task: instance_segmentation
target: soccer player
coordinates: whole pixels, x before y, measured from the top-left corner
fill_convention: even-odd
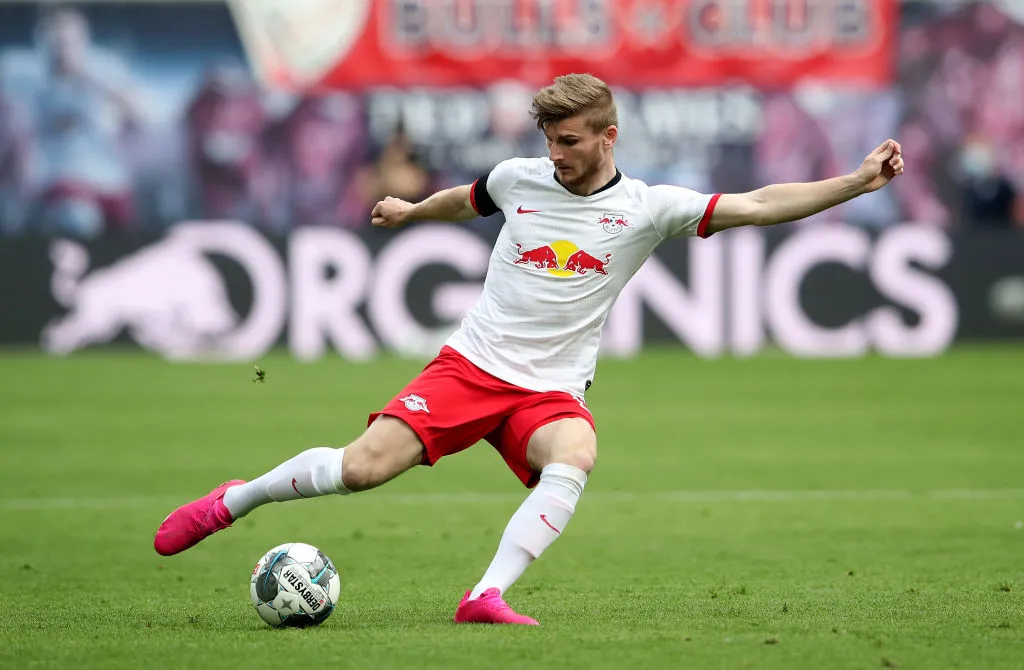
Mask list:
[[[233,479],[169,515],[157,531],[154,548],[164,556],[181,552],[264,504],[331,494],[347,494],[374,488],[417,465],[431,465],[484,439],[492,444],[522,483],[533,490],[508,522],[489,568],[456,607],[455,623],[538,624],[507,605],[502,595],[566,529],[596,461],[597,445],[594,421],[583,397],[595,373],[601,327],[622,287],[665,238],[703,236],[741,225],[768,225],[801,219],[881,187],[904,171],[899,143],[888,139],[868,155],[856,172],[823,181],[772,185],[748,193],[706,195],[675,186],[651,186],[624,176],[615,167],[613,151],[618,134],[615,102],[607,84],[590,75],[564,75],[534,97],[531,114],[548,140],[549,157],[507,159],[473,184],[440,191],[416,204],[388,197],[373,208],[372,224],[393,229],[418,219],[458,222],[503,211],[506,221],[493,249],[481,297],[435,359],[386,406],[369,417],[367,431],[343,449],[320,447],[307,450],[248,483]]]
[[[86,15],[78,10],[60,6],[45,12],[38,27],[41,51],[45,61],[38,74],[32,114],[36,132],[40,177],[41,216],[47,231],[91,238],[105,230],[126,230],[134,224],[136,205],[131,167],[121,144],[146,121],[127,63],[123,59],[93,43]]]

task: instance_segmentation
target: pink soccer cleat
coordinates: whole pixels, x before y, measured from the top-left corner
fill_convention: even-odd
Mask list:
[[[500,592],[496,587],[485,590],[477,599],[469,600],[471,591],[467,591],[457,608],[454,618],[454,623],[477,623],[500,624],[540,625],[537,621],[529,617],[516,613],[502,598]]]
[[[233,519],[222,501],[227,488],[246,483],[242,480],[231,480],[217,487],[206,496],[180,507],[166,517],[157,531],[154,541],[154,548],[160,555],[169,556],[179,553],[193,546],[210,535],[231,525]]]

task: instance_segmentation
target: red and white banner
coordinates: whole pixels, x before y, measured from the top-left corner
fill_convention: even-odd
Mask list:
[[[896,0],[259,0],[234,0],[232,7],[253,68],[270,84],[292,88],[360,88],[374,86],[478,86],[510,78],[541,85],[566,72],[591,72],[613,85],[633,87],[692,87],[744,82],[762,88],[783,88],[804,79],[872,86],[891,83],[898,18]]]

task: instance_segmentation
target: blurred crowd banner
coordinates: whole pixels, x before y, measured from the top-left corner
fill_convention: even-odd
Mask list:
[[[486,249],[502,223],[500,215],[445,229],[425,225],[394,236],[370,229],[370,210],[385,195],[416,201],[439,189],[471,182],[508,157],[545,155],[545,143],[527,112],[536,88],[566,70],[593,71],[612,82],[621,118],[616,163],[629,177],[711,193],[748,191],[768,183],[811,181],[850,171],[886,136],[901,140],[908,169],[891,186],[771,234],[732,230],[716,240],[666,245],[628,288],[607,327],[606,353],[626,354],[653,340],[681,341],[702,354],[755,352],[773,342],[796,354],[935,353],[957,338],[1021,337],[1024,211],[1024,0],[242,0],[35,2],[0,0],[0,276],[0,343],[44,343],[49,351],[67,352],[92,343],[126,339],[173,357],[244,357],[283,341],[300,357],[313,357],[332,349],[354,358],[382,349],[415,352],[435,347],[478,293]],[[921,243],[921,258],[908,256],[907,239]],[[663,274],[671,280],[659,294],[652,278]]]
[[[371,86],[486,86],[498,79],[513,78],[532,85],[543,85],[559,73],[587,71],[617,86],[713,86],[734,78],[762,86],[788,85],[803,78],[873,85],[890,83],[897,0],[303,0],[237,0],[233,5],[251,61],[267,81],[284,86],[343,88]]]
[[[560,72],[556,54],[585,57],[558,41],[536,49],[528,39],[556,39],[546,25],[588,26],[595,15],[619,44],[633,14],[671,15],[672,49],[691,51],[662,57],[649,47],[629,47],[636,58],[596,51],[565,69],[623,68],[614,87],[621,116],[616,161],[625,174],[652,183],[678,184],[703,192],[742,192],[772,182],[816,180],[852,170],[884,137],[901,138],[908,171],[893,187],[815,216],[878,230],[902,221],[917,221],[946,230],[1024,227],[1024,2],[1017,0],[894,2],[890,0],[570,0],[302,0],[263,0],[230,6],[222,2],[84,2],[69,10],[56,3],[0,1],[0,236],[43,233],[91,238],[111,232],[150,233],[195,218],[240,220],[272,234],[309,226],[364,229],[373,204],[386,195],[418,200],[439,188],[470,182],[507,157],[544,155],[545,143],[527,113],[536,87]],[[310,78],[299,56],[315,58],[336,82],[311,90],[262,84],[259,74],[275,79],[252,24],[278,27],[276,46],[296,52],[277,57],[300,82]],[[437,54],[459,41],[448,21],[476,26],[494,39],[499,57],[485,50],[459,58]],[[339,44],[315,36],[347,27],[380,50],[351,67]],[[703,20],[744,41],[735,51],[700,52],[690,35]],[[408,59],[387,45],[395,29],[420,25],[429,55]],[[395,66],[386,79],[347,82]],[[448,72],[450,85],[436,85],[434,72]],[[850,65],[869,52],[871,65]]]
[[[0,246],[0,278],[6,290],[0,295],[0,343],[41,344],[46,351],[62,354],[113,341],[132,342],[173,359],[250,360],[280,343],[301,359],[315,359],[330,352],[354,359],[368,359],[383,350],[412,355],[434,354],[479,295],[494,237],[453,225],[423,224],[395,233],[310,227],[283,237],[269,237],[240,222],[191,221],[158,238],[111,238],[85,243],[63,238],[25,238]],[[938,355],[957,339],[1024,338],[1024,236],[1001,232],[955,236],[921,225],[896,226],[876,234],[851,225],[826,223],[786,234],[745,228],[705,240],[674,240],[662,245],[626,287],[605,325],[603,355],[628,357],[650,342],[678,342],[702,356],[755,354],[772,344],[797,356],[855,357],[871,351],[893,356]]]

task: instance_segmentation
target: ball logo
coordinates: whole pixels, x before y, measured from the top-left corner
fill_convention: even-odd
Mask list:
[[[314,612],[320,609],[324,605],[326,598],[321,589],[316,589],[321,591],[321,594],[316,594],[312,585],[308,584],[305,578],[298,572],[287,568],[282,575],[281,580],[291,586],[295,594],[303,600]]]

